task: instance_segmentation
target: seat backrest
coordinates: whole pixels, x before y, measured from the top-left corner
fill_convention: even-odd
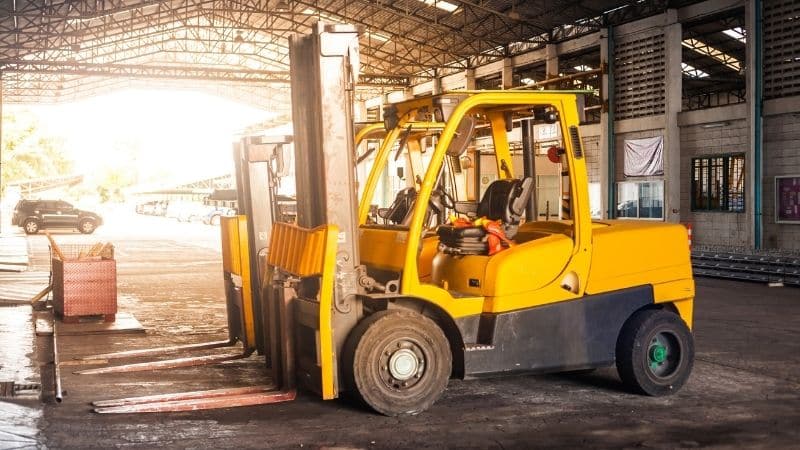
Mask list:
[[[477,216],[480,217],[484,216],[491,220],[501,220],[506,224],[518,224],[528,202],[532,189],[533,180],[530,176],[522,179],[503,179],[492,182],[485,191],[478,207]]]
[[[407,224],[408,219],[413,208],[417,195],[415,188],[409,187],[399,191],[396,196],[392,204],[382,216],[384,218],[393,224]]]

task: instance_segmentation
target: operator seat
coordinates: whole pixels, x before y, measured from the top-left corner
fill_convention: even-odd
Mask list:
[[[413,187],[409,187],[403,189],[398,192],[392,204],[387,208],[378,208],[377,213],[378,217],[382,218],[386,224],[395,225],[408,226],[413,215],[413,211],[417,196],[417,190]],[[445,203],[440,192],[434,191],[431,195],[429,202],[429,206],[425,216],[424,223],[426,227],[431,228],[432,218],[441,216],[445,210]]]
[[[532,191],[533,180],[530,176],[522,179],[503,179],[492,182],[487,188],[478,206],[476,217],[485,217],[491,220],[500,220],[506,237],[510,240],[516,235],[521,217],[524,212]],[[465,227],[455,227],[451,225],[441,225],[437,232],[440,241],[439,250],[445,253],[457,255],[469,255],[488,254],[487,231],[482,227],[477,226]]]
[[[410,218],[417,195],[416,189],[412,186],[399,191],[389,208],[380,208],[377,215],[390,224],[407,225]]]

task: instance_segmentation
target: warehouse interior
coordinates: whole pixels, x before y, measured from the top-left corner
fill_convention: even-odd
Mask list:
[[[0,448],[217,447],[319,448],[692,447],[790,448],[797,442],[800,398],[796,341],[800,288],[800,0],[519,1],[437,0],[8,0],[0,4],[0,183]],[[25,201],[77,199],[84,174],[54,173],[23,177],[12,170],[21,160],[12,119],[20,109],[58,107],[100,98],[131,136],[154,134],[134,124],[133,117],[163,114],[185,114],[189,134],[223,121],[229,126],[213,156],[191,153],[195,140],[173,155],[150,151],[186,171],[181,182],[135,184],[102,197],[88,231],[83,211],[71,229],[17,218]],[[641,395],[632,394],[621,347],[630,321],[614,319],[640,300],[643,285],[653,308],[682,322],[691,343],[682,344],[682,327],[657,332],[644,359],[656,370],[678,352],[682,380],[666,383],[667,396],[636,380]],[[513,165],[527,210],[503,219],[499,242],[481,241],[489,256],[475,256],[463,241],[448,242],[459,219],[476,229],[485,194],[501,181],[513,178]],[[64,314],[68,261],[74,257],[111,265],[113,311]],[[409,313],[409,336],[378,358],[390,374],[388,400],[373,397],[355,365],[375,322]],[[607,339],[611,356],[558,360],[544,368],[518,344],[529,339],[533,349],[590,354]],[[423,342],[445,339],[446,375],[439,389],[414,380],[441,369]],[[203,95],[189,112],[172,113],[177,93]],[[500,258],[534,242],[551,245],[528,259]],[[548,308],[589,300],[627,306],[582,306],[538,314]],[[562,324],[578,337],[545,338],[538,332],[557,334],[548,322]],[[192,172],[193,158],[224,169],[219,174]],[[153,103],[142,107],[110,97],[122,91]],[[319,36],[319,59],[306,60],[310,36]],[[110,149],[90,156],[96,160],[128,158]],[[311,307],[318,324],[299,332]],[[406,407],[398,392],[424,398]],[[603,227],[622,230],[619,238],[604,237]],[[461,283],[453,281],[475,269],[481,274]],[[460,106],[476,104],[459,123]],[[324,261],[310,270],[309,254]],[[148,181],[167,178],[153,169]],[[147,164],[130,160],[131,171]]]

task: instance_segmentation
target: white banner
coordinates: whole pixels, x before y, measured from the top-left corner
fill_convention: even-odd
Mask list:
[[[646,176],[656,176],[663,175],[663,136],[657,136],[657,137],[624,141],[624,174],[629,177]]]

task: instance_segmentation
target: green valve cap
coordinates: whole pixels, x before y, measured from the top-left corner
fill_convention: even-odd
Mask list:
[[[667,350],[663,345],[657,344],[650,348],[650,360],[656,363],[661,363],[665,361],[667,356]]]

